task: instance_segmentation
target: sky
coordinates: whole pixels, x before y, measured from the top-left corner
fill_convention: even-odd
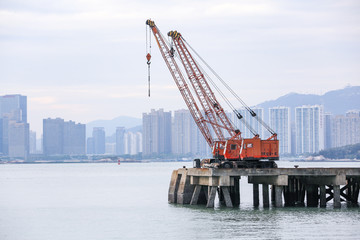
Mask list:
[[[225,0],[221,1],[203,0],[162,1],[80,0],[0,0],[0,95],[19,94],[28,96],[28,117],[31,130],[42,133],[42,119],[58,117],[82,123],[100,119],[112,119],[119,116],[129,116],[141,118],[143,112],[148,112],[152,109],[163,108],[167,111],[187,108],[152,38],[151,97],[147,96],[146,31],[145,21],[151,18],[165,36],[169,30],[178,30],[187,41],[246,103],[251,106],[280,97],[291,92],[315,94],[323,94],[328,91],[360,84],[360,2],[349,0],[336,1],[332,0]]]

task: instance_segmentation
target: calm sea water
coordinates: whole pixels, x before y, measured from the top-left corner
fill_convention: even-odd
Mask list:
[[[184,166],[191,167],[192,163],[146,163],[98,164],[39,164],[17,165],[0,165],[0,240],[56,240],[128,239],[360,239],[360,219],[359,208],[348,208],[344,202],[341,209],[335,209],[328,203],[327,209],[313,208],[277,208],[263,209],[261,206],[255,210],[252,206],[252,189],[246,178],[241,178],[241,206],[233,210],[218,206],[214,209],[207,209],[202,206],[182,206],[167,204],[167,193],[172,170]],[[302,167],[360,167],[358,163],[296,163]],[[279,167],[292,167],[295,163],[285,162],[278,162]]]

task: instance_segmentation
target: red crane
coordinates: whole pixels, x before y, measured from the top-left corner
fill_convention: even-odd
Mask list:
[[[218,75],[214,73],[225,85],[232,94],[234,94],[255,119],[256,119],[273,135],[269,138],[263,141],[250,125],[248,125],[240,113],[233,106],[222,92],[214,85],[220,94],[233,110],[236,115],[254,135],[254,137],[245,139],[241,137],[241,133],[229,119],[208,83],[208,79],[212,82],[210,77],[200,66],[187,47],[197,54],[187,43],[184,39],[181,34],[176,31],[171,31],[167,34],[172,40],[171,44],[167,43],[158,29],[153,20],[147,20],[146,23],[150,28],[155,37],[162,55],[176,84],[196,123],[209,145],[213,150],[213,159],[203,159],[202,164],[204,166],[232,168],[233,167],[277,167],[273,160],[279,160],[278,151],[279,147],[276,133],[257,116],[255,112],[250,109]],[[193,90],[195,96],[205,115],[204,118],[187,83],[176,62],[174,57],[179,57],[184,68],[189,82]],[[207,123],[211,126],[217,138],[216,142],[211,135]],[[225,138],[223,131],[226,131],[230,137],[229,140]],[[149,65],[151,54],[147,54]],[[266,158],[268,161],[258,161]],[[209,67],[212,72],[213,70],[205,63]],[[198,56],[203,62],[202,58]]]

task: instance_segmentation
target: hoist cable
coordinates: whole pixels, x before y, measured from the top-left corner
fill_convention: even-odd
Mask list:
[[[216,90],[218,92],[225,102],[235,114],[240,121],[244,124],[246,128],[248,128],[251,133],[255,136],[258,135],[258,134],[252,126],[251,128],[251,126],[236,109],[234,106],[226,96],[212,79],[208,74],[202,67],[201,65],[197,63],[198,67],[207,78],[211,84]],[[230,119],[229,121],[234,125],[235,125]],[[188,44],[187,45],[193,50]],[[198,55],[197,53],[194,54]],[[194,59],[193,59],[194,61],[196,60]],[[198,57],[200,58],[199,55]]]
[[[186,44],[199,58],[207,67],[219,80],[234,97],[240,102],[251,115],[253,117],[268,130],[271,134],[275,134],[275,132],[259,117],[256,114],[240,97],[236,94],[232,88],[230,88],[228,84],[211,68],[205,61],[190,45],[182,36],[182,39]]]

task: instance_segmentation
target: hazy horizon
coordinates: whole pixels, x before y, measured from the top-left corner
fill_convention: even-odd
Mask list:
[[[28,117],[31,129],[40,132],[43,118],[60,118],[85,123],[100,119],[111,119],[121,115],[141,118],[141,113],[164,107],[166,111],[187,108],[164,63],[154,39],[152,39],[151,98],[147,97],[147,72],[145,44],[145,20],[151,17],[164,35],[170,30],[178,30],[184,37],[237,93],[249,105],[256,105],[292,92],[316,94],[321,95],[328,91],[343,88],[349,85],[359,86],[360,66],[360,15],[360,3],[356,1],[327,1],[323,0],[311,2],[287,1],[189,1],[174,2],[170,1],[96,1],[86,2],[77,0],[54,2],[42,0],[5,0],[0,3],[0,60],[1,82],[0,95],[17,94],[28,96]]]

